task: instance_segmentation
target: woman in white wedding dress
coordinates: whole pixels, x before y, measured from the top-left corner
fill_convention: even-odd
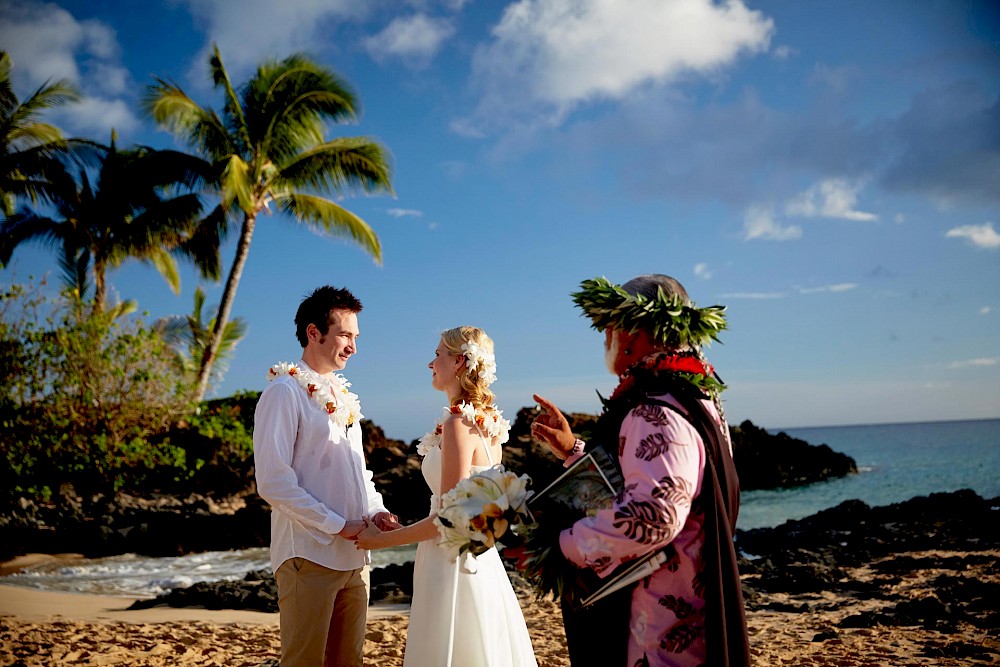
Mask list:
[[[460,480],[500,463],[509,425],[495,406],[488,386],[496,379],[492,340],[480,329],[462,326],[443,333],[431,364],[433,387],[446,393],[449,403],[435,429],[422,438],[417,450],[423,455],[422,473],[432,493],[430,515],[421,521],[393,531],[382,532],[372,523],[356,537],[359,548],[375,549],[419,542],[414,569],[414,585],[404,663],[404,667],[536,667],[536,662],[521,609],[495,546],[477,557],[466,554],[453,562],[438,544],[441,538],[433,521],[442,495],[453,488]]]

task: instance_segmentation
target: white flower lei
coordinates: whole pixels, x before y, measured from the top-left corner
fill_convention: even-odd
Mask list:
[[[344,376],[334,373],[330,379],[309,370],[300,368],[293,363],[281,362],[270,367],[267,374],[268,381],[272,381],[282,375],[289,375],[306,391],[307,395],[323,409],[334,423],[345,428],[359,422],[363,417],[358,396],[346,389],[352,385]]]
[[[509,438],[510,422],[502,417],[502,412],[495,406],[491,406],[491,411],[479,410],[469,403],[463,402],[455,406],[443,409],[442,417],[436,422],[435,429],[422,436],[418,442],[417,453],[424,457],[432,448],[440,446],[444,422],[453,414],[461,414],[464,419],[474,424],[481,433],[491,438],[499,437],[499,444],[506,443]]]
[[[495,355],[489,352],[481,346],[473,342],[469,342],[462,345],[461,349],[467,360],[467,369],[466,374],[469,375],[479,372],[479,376],[489,385],[496,381],[496,370]],[[480,363],[483,367],[482,372],[478,370]]]

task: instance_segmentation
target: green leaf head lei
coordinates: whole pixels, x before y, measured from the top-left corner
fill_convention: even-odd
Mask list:
[[[574,301],[590,319],[594,328],[601,331],[609,327],[633,333],[638,330],[644,330],[650,333],[655,341],[669,349],[698,348],[719,340],[718,333],[727,328],[724,312],[727,307],[718,305],[699,308],[679,295],[668,295],[659,287],[655,299],[642,294],[630,294],[620,286],[612,283],[604,277],[582,281],[581,291],[570,294]]]

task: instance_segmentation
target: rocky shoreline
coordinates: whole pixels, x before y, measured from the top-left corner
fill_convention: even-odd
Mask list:
[[[985,500],[970,490],[936,494],[886,506],[871,507],[859,501],[847,501],[831,509],[776,527],[737,532],[747,609],[801,614],[818,605],[849,608],[856,600],[879,601],[879,607],[845,616],[838,624],[817,635],[835,637],[839,628],[871,627],[875,625],[919,626],[945,632],[963,622],[991,632],[1000,627],[1000,497]],[[136,602],[132,608],[141,609],[159,605],[277,611],[276,586],[269,570],[260,570],[237,582],[207,582],[172,591],[155,599]],[[375,569],[372,574],[372,601],[407,602],[412,591],[412,563]],[[937,573],[921,591],[899,591],[900,582],[922,571]],[[527,593],[527,585],[517,581],[522,593]]]
[[[246,488],[238,494],[219,497],[204,489],[182,496],[152,492],[141,498],[123,494],[79,497],[68,482],[50,503],[23,498],[0,499],[0,561],[31,552],[46,553],[76,552],[90,558],[130,553],[149,556],[177,556],[189,553],[268,546],[270,533],[270,507],[257,495],[251,468],[243,473],[247,478]],[[747,421],[733,428],[734,456],[743,489],[784,488],[857,473],[854,460],[823,445],[814,445],[781,433],[773,435]],[[420,472],[420,458],[413,444],[386,438],[381,428],[367,420],[361,423],[369,467],[387,506],[397,513],[404,524],[425,517],[430,495]],[[505,467],[519,474],[529,474],[538,486],[560,474],[562,466],[528,435],[536,409],[522,408],[514,421],[504,455]],[[572,430],[586,436],[597,417],[586,414],[569,414]]]
[[[863,667],[886,664],[958,666],[1000,664],[1000,498],[985,499],[967,490],[931,495],[877,508],[854,500],[779,527],[738,532],[751,647],[754,666],[807,665],[814,667]],[[250,573],[244,581],[197,584],[151,601],[141,601],[114,622],[74,621],[72,615],[36,621],[0,615],[0,664],[44,665],[79,657],[80,664],[124,664],[161,667],[171,664],[231,664],[249,667],[273,663],[279,648],[275,613],[269,626],[213,625],[204,621],[163,623],[152,620],[165,613],[240,614],[277,609],[273,580],[268,570]],[[389,667],[401,667],[408,617],[384,610],[404,608],[411,592],[412,565],[395,565],[373,571],[372,599],[378,605],[369,620],[365,646],[366,660]],[[516,573],[512,575],[540,664],[550,667],[569,667],[557,604],[550,598],[538,601]],[[97,662],[114,654],[117,662]]]
[[[968,490],[922,496],[888,506],[872,507],[856,500],[777,527],[738,531],[737,538],[755,665],[783,664],[778,653],[788,650],[790,628],[794,628],[802,653],[823,653],[824,645],[835,654],[858,652],[858,662],[810,662],[797,664],[879,664],[869,661],[882,652],[889,664],[900,651],[918,661],[906,664],[997,664],[1000,657],[1000,498],[985,499]],[[146,609],[160,605],[277,611],[276,586],[269,570],[250,573],[244,581],[202,583],[149,600],[135,602],[132,609]],[[406,603],[412,591],[412,563],[375,569],[372,574],[372,602]],[[532,599],[532,591],[515,571],[510,574],[523,605]],[[865,646],[865,633],[892,638],[893,647]],[[784,636],[769,636],[782,627]]]

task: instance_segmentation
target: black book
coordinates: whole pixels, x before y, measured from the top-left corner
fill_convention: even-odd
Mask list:
[[[603,449],[593,448],[582,456],[551,483],[526,501],[532,520],[537,522],[556,521],[561,530],[567,528],[580,519],[612,506],[614,499],[624,485],[622,473]],[[604,577],[599,577],[591,568],[579,568],[573,587],[578,593],[576,607],[583,608],[618,590],[652,574],[667,560],[662,550],[656,550],[619,566]]]

